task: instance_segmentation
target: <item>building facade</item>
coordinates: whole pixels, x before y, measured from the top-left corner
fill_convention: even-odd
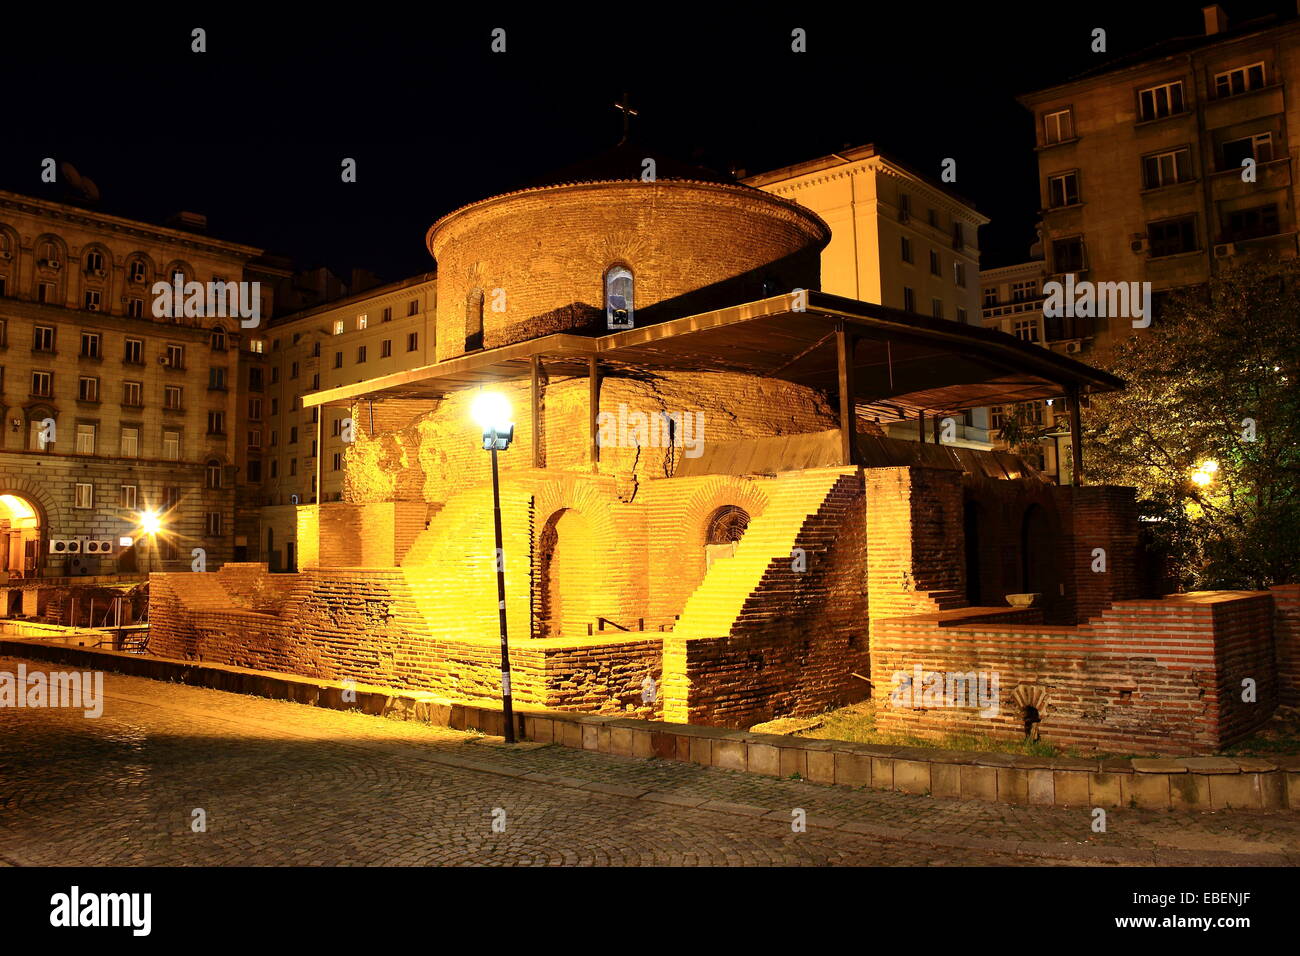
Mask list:
[[[181,308],[156,316],[155,282],[241,283],[255,271],[250,263],[262,250],[205,236],[203,218],[185,213],[176,225],[161,227],[116,217],[78,206],[0,192],[0,376],[4,410],[0,462],[0,522],[24,530],[21,554],[10,547],[3,570],[11,580],[47,577],[134,574],[149,569],[190,567],[197,547],[211,567],[243,554],[236,530],[236,484],[247,464],[238,441],[241,357],[253,341],[240,316],[185,315]],[[140,534],[142,513],[157,512],[163,531],[155,537]],[[266,284],[253,312],[268,316],[273,308],[273,290]]]
[[[1232,24],[1218,5],[1204,8],[1205,35],[1175,39],[1070,81],[1019,98],[1033,114],[1036,131],[1047,278],[1062,280],[1068,274],[1089,282],[1150,282],[1157,322],[1162,291],[1201,284],[1240,257],[1260,253],[1289,256],[1296,254],[1295,164],[1300,146],[1290,135],[1300,121],[1294,87],[1300,80],[1300,19]],[[1122,315],[1051,316],[1043,331],[1047,343],[1077,343],[1082,351],[1104,351],[1143,328],[1149,319]]]

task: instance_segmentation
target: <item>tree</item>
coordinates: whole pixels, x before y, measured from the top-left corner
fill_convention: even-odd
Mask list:
[[[1148,332],[1116,346],[1107,367],[1129,384],[1124,391],[1096,397],[1083,416],[1087,474],[1092,481],[1136,487],[1140,506],[1177,585],[1188,588],[1261,588],[1298,579],[1300,566],[1300,335],[1300,261],[1250,261],[1215,277],[1207,285],[1170,294],[1163,316]]]

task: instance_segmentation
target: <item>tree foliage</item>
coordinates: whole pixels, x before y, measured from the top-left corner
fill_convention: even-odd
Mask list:
[[[1300,262],[1286,260],[1246,263],[1212,279],[1208,285],[1171,294],[1160,320],[1146,333],[1117,346],[1106,366],[1129,384],[1125,391],[1096,397],[1083,416],[1086,473],[1089,481],[1137,487],[1141,509],[1166,557],[1169,573],[1185,588],[1260,588],[1297,579],[1300,569],[1300,327]]]

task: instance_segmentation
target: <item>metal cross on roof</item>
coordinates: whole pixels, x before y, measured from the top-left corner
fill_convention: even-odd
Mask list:
[[[633,109],[630,105],[630,101],[629,94],[625,92],[622,101],[613,105],[623,113],[623,133],[620,145],[628,140],[630,132],[630,117],[639,115],[637,110]]]

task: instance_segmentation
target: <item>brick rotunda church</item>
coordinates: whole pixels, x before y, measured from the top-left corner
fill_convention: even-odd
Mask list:
[[[150,653],[436,692],[455,699],[497,699],[501,686],[489,456],[468,410],[481,389],[505,394],[517,421],[513,444],[500,454],[506,598],[516,703],[736,727],[888,692],[895,671],[999,670],[1003,698],[998,716],[904,708],[881,718],[922,733],[955,725],[1020,735],[1029,713],[1047,738],[1093,741],[1116,735],[1173,749],[1245,732],[1271,711],[1234,704],[1243,669],[1261,681],[1261,698],[1275,699],[1270,595],[1142,601],[1133,491],[1115,487],[1053,485],[1009,455],[943,444],[942,420],[972,408],[1064,396],[1075,419],[1088,394],[1123,387],[1110,375],[1002,333],[817,292],[828,226],[803,206],[711,173],[657,157],[656,180],[643,181],[645,151],[624,145],[580,168],[449,212],[430,227],[426,243],[437,264],[436,362],[423,367],[303,396],[303,405],[330,411],[352,429],[343,500],[298,509],[299,572],[268,575],[265,565],[229,564],[215,574],[153,574]],[[1166,653],[1159,634],[1171,615],[1185,624],[1183,664]],[[917,419],[922,443],[886,438],[884,424]],[[1009,608],[1006,594],[1038,593],[1033,607]],[[1235,653],[1216,653],[1228,629]]]

